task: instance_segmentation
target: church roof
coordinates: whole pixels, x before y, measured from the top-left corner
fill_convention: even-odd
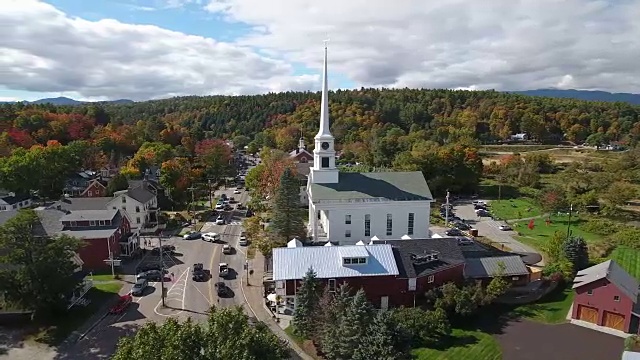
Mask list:
[[[367,201],[367,199],[379,199],[397,201],[408,201],[433,200],[432,195],[422,172],[417,171],[413,172],[388,172],[360,173],[340,172],[338,183],[333,183],[311,184],[311,202],[324,201],[337,201],[344,200]]]

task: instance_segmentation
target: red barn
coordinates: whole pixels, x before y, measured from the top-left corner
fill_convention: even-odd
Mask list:
[[[639,287],[638,281],[629,274],[614,261],[610,260],[578,272],[574,281],[573,289],[576,293],[573,304],[572,319],[629,333],[638,333],[639,315],[638,303]]]
[[[107,182],[101,179],[92,179],[87,187],[80,195],[80,197],[107,197]]]

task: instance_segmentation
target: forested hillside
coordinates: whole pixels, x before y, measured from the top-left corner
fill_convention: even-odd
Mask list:
[[[590,102],[568,99],[533,97],[490,91],[466,91],[402,89],[396,90],[361,89],[350,91],[337,91],[330,94],[331,127],[344,161],[360,162],[367,166],[423,170],[433,186],[454,182],[453,188],[465,188],[475,183],[481,165],[474,146],[480,143],[491,143],[506,139],[513,134],[526,131],[535,140],[547,143],[557,143],[561,141],[582,142],[592,134],[599,133],[599,139],[624,142],[632,146],[640,139],[640,107],[621,103]],[[266,146],[288,151],[294,148],[302,133],[309,145],[317,130],[319,115],[319,93],[288,92],[251,96],[236,96],[185,97],[129,104],[64,106],[24,104],[0,104],[0,156],[8,156],[13,149],[56,141],[65,144],[75,140],[89,140],[108,158],[117,159],[133,155],[146,141],[171,145],[176,156],[192,156],[199,141],[210,138],[232,139],[238,146],[250,145],[252,151]]]

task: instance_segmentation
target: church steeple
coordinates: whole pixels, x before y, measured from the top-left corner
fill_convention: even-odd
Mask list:
[[[330,132],[329,117],[328,85],[327,66],[327,43],[325,40],[324,53],[324,60],[323,67],[322,84],[321,107],[320,126],[316,138],[323,137],[332,137]]]
[[[327,41],[325,41],[324,51],[323,82],[322,89],[321,108],[320,125],[319,130],[314,139],[314,162],[313,167],[310,172],[309,180],[313,183],[337,183],[339,179],[338,169],[336,167],[336,154],[334,146],[334,138],[330,132],[329,113],[327,62]]]

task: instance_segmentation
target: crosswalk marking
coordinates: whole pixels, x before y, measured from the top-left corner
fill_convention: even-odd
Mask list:
[[[242,225],[242,222],[240,221],[232,221],[227,224],[229,225]]]

